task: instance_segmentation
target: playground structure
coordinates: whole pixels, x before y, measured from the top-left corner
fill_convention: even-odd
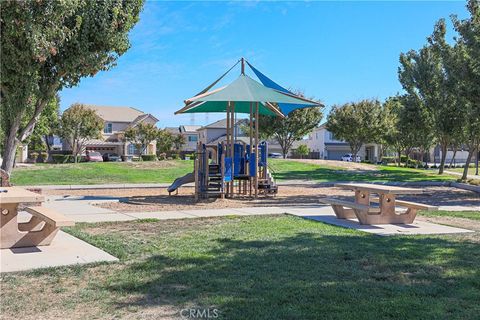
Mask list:
[[[222,198],[237,195],[248,195],[256,198],[260,195],[277,194],[278,188],[268,169],[268,143],[259,141],[259,116],[285,117],[289,113],[299,108],[324,106],[317,101],[313,101],[294,94],[271,80],[251,65],[242,57],[237,63],[228,70],[222,76],[192,98],[185,100],[185,106],[174,114],[193,113],[226,112],[226,132],[225,141],[214,145],[210,145],[198,142],[194,167],[194,172],[178,179],[168,188],[169,194],[185,183],[195,182],[195,199],[204,199],[213,196]],[[237,114],[249,114],[248,144],[236,138],[237,133],[235,129]],[[239,77],[229,85],[209,91],[233,69],[239,63],[241,63],[241,72]],[[245,62],[261,82],[257,82],[245,74]]]
[[[260,194],[266,195],[277,193],[278,187],[275,182],[268,169],[268,144],[264,142],[259,143],[258,148],[242,141],[235,141],[231,150],[231,145],[224,143],[220,143],[216,145],[206,145],[198,142],[195,163],[195,194],[197,199],[201,199],[208,198],[212,196],[219,197],[230,197],[234,195],[247,195],[256,197]]]

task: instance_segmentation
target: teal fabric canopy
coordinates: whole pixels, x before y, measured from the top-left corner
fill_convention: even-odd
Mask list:
[[[295,104],[309,106],[321,106],[318,102],[313,101],[287,93],[280,92],[274,89],[269,88],[254,80],[242,73],[235,81],[228,85],[219,89],[203,93],[185,101],[186,106],[175,113],[193,113],[216,112],[225,112],[229,102],[234,102],[236,113],[250,113],[250,105],[255,102],[259,102],[259,113],[263,115],[273,115],[284,116],[278,107],[278,103]]]
[[[206,101],[198,104],[182,112],[176,112],[179,113],[204,113],[227,112],[227,102],[223,101]],[[249,114],[250,110],[251,102],[236,101],[234,104],[234,110],[236,113]],[[271,108],[266,107],[263,103],[259,103],[259,114],[263,115],[274,116],[281,116],[280,112],[274,112],[272,109],[273,105]]]

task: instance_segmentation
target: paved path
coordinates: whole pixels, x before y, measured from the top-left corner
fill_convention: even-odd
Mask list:
[[[444,172],[448,174],[454,175],[457,176],[462,176],[463,174],[463,173],[451,171],[445,170]],[[480,175],[468,174],[467,175],[467,179],[480,179]]]
[[[422,221],[416,221],[413,225],[405,226],[391,225],[361,226],[356,222],[336,219],[331,206],[319,205],[305,205],[274,207],[255,207],[189,210],[162,211],[152,212],[125,212],[121,213],[96,206],[92,204],[106,202],[119,201],[119,198],[107,197],[61,196],[49,196],[44,205],[59,211],[72,219],[76,222],[85,222],[90,223],[101,222],[128,221],[152,218],[160,220],[179,219],[190,219],[194,218],[228,216],[234,215],[239,216],[280,214],[289,214],[344,227],[351,228],[379,235],[408,234],[458,233],[463,232],[469,232],[468,230],[439,225]],[[480,210],[480,207],[465,207],[463,206],[451,207],[439,207],[443,210]]]
[[[94,189],[115,189],[148,188],[164,188],[169,187],[172,183],[133,183],[129,184],[103,184],[81,185],[47,185],[25,186],[20,186],[29,189],[60,190],[71,190]],[[409,185],[410,186],[450,186],[451,182],[449,181],[414,181],[410,182],[374,182],[377,184],[381,184],[401,186]],[[282,181],[277,181],[277,185],[291,185],[295,186],[300,185],[305,185],[332,186],[337,183],[341,183],[352,182],[350,181],[340,181],[318,182],[311,180],[284,180]],[[182,186],[189,186],[193,187],[195,183],[189,183]]]

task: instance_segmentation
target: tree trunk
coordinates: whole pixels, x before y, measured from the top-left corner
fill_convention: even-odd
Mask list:
[[[44,135],[44,137],[45,143],[47,147],[47,151],[50,152],[51,150],[51,146],[49,142],[49,135]]]
[[[468,180],[467,179],[468,172],[471,159],[473,155],[476,151],[476,148],[469,148],[469,152],[466,161],[462,176],[461,180],[464,181]]]
[[[457,151],[457,147],[455,146],[454,145],[453,155],[449,165],[450,169],[451,168],[454,162]]]
[[[402,166],[401,165],[401,149],[399,149],[397,150],[398,160],[398,167]]]
[[[476,160],[476,171],[475,175],[479,175],[479,165],[480,151],[480,147],[478,146],[477,145]]]
[[[446,159],[447,147],[447,143],[446,145],[445,143],[441,145],[441,151],[442,153],[441,160],[439,168],[439,174],[443,174],[444,172],[444,168]]]
[[[11,174],[14,165],[17,147],[19,142],[17,139],[17,133],[20,127],[21,115],[17,115],[13,121],[12,125],[9,132],[8,137],[6,137],[3,155],[3,160],[1,168],[9,174]]]

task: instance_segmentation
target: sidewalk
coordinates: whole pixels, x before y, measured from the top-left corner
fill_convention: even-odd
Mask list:
[[[131,183],[129,184],[103,184],[81,185],[44,185],[18,186],[23,188],[30,189],[57,190],[71,190],[94,189],[109,189],[152,188],[164,188],[169,187],[172,183]],[[322,186],[329,187],[339,183],[346,183],[352,181],[342,181],[320,182],[309,180],[286,180],[284,181],[278,181],[277,184],[281,186],[297,185]],[[396,186],[450,186],[451,182],[447,181],[416,181],[412,182],[374,182],[377,184],[382,184]],[[195,183],[189,183],[182,186],[186,186],[193,187]]]
[[[460,178],[463,174],[459,172],[457,172],[445,170],[444,172],[448,174],[454,175],[456,176],[460,176]],[[467,177],[467,179],[480,179],[480,175],[474,175],[468,174]]]
[[[207,217],[212,217],[234,215],[258,215],[281,214],[293,212],[298,212],[307,213],[313,215],[317,213],[333,215],[333,211],[330,206],[319,205],[275,206],[266,207],[262,206],[234,208],[210,209],[201,209],[179,210],[148,212],[119,212],[109,209],[102,208],[94,204],[98,204],[112,202],[119,202],[122,198],[118,197],[98,196],[46,196],[47,200],[43,205],[64,214],[76,222],[85,222],[89,223],[119,221],[127,221],[151,218],[162,220]],[[467,205],[443,206],[439,205],[439,210],[460,211],[480,211],[480,206],[474,205]]]

